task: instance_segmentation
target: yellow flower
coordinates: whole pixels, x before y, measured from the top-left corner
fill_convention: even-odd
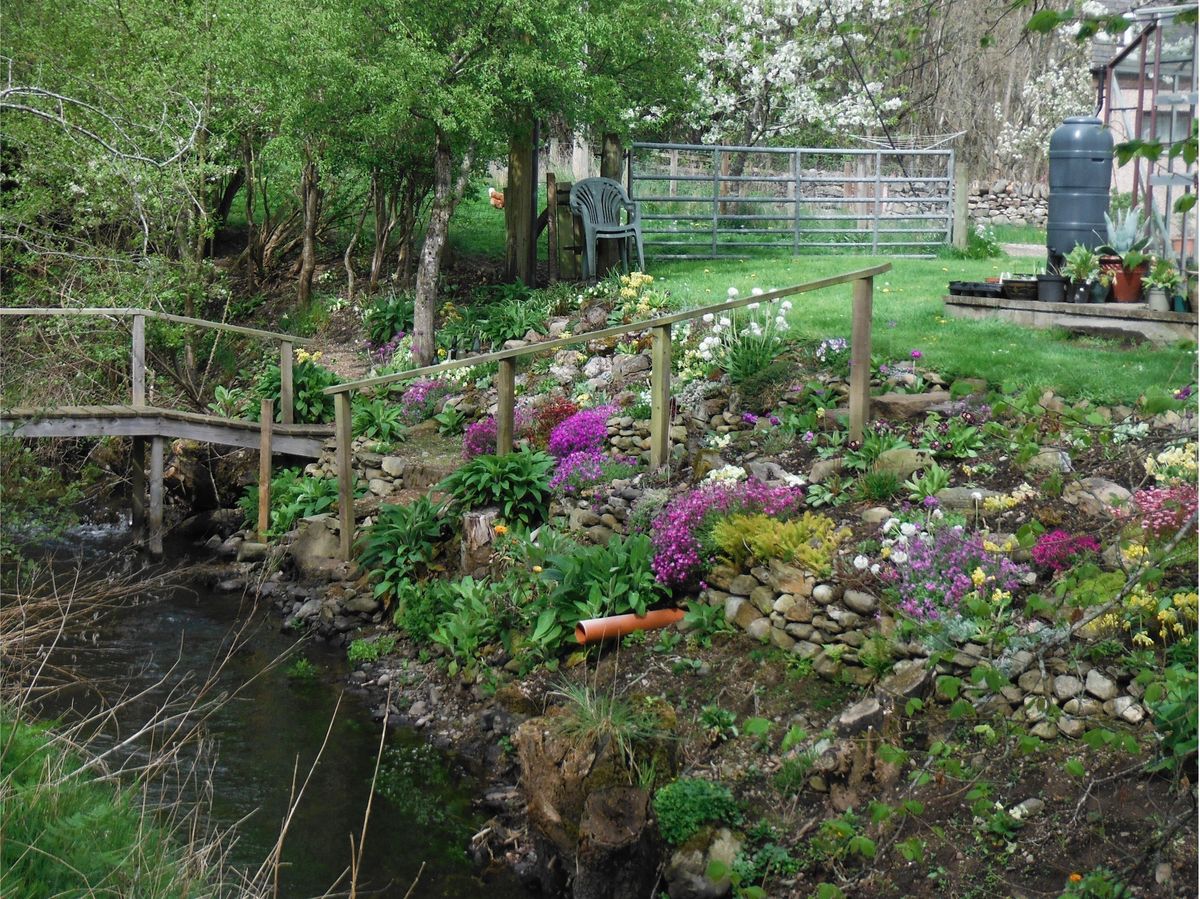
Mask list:
[[[507,533],[508,529],[505,525],[501,524],[497,524],[494,528],[495,534],[499,535],[503,535]]]
[[[977,588],[982,586],[988,578],[981,567],[977,567],[972,573],[971,578],[973,585]]]
[[[999,603],[1007,600],[1011,598],[1011,593],[1008,591],[1003,591],[997,588],[993,590],[991,600],[995,603]]]
[[[439,347],[437,352],[437,356],[444,359],[447,355],[446,349]]]
[[[826,411],[824,407],[817,408],[816,415],[817,419],[820,420],[825,418]]]
[[[1069,881],[1073,883],[1077,883],[1081,882],[1083,878],[1082,874],[1076,872],[1072,872],[1069,876]]]
[[[1136,645],[1149,647],[1153,647],[1154,643],[1153,639],[1144,632],[1139,632],[1132,637],[1132,642]]]
[[[540,574],[543,570],[542,566],[538,565],[534,565],[532,568],[532,572],[535,574]]]

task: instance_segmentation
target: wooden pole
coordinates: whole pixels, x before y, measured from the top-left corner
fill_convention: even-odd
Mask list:
[[[968,243],[968,172],[966,164],[960,162],[953,165],[953,206],[952,239],[953,246],[961,249],[966,247]]]
[[[281,413],[281,424],[294,424],[294,387],[293,364],[293,345],[291,341],[280,341],[280,350],[281,393],[280,397]]]
[[[536,151],[532,131],[534,126],[530,123],[509,139],[508,178],[504,193],[504,212],[506,231],[506,273],[509,280],[519,280],[529,286],[533,286],[534,276],[533,263],[536,258],[536,246],[532,246],[531,235],[535,226],[536,215],[531,214],[536,201],[537,192],[534,172]]]
[[[624,165],[623,148],[616,133],[605,133],[603,139],[600,167],[600,176],[622,183]],[[595,274],[598,280],[602,278],[617,265],[620,257],[620,249],[616,240],[597,241]]]
[[[511,359],[505,359],[498,362],[497,385],[498,401],[496,417],[497,429],[497,455],[503,455],[512,452],[515,420],[515,362]]]
[[[547,236],[548,248],[547,252],[548,272],[548,280],[551,285],[557,283],[559,276],[558,254],[559,250],[558,217],[558,200],[556,176],[551,171],[546,174],[547,198]]]
[[[164,518],[163,511],[164,489],[163,485],[164,463],[164,448],[165,438],[155,435],[151,440],[151,454],[149,480],[149,526],[150,530],[149,541],[149,549],[151,557],[160,558],[163,553],[163,540]]]
[[[270,523],[270,487],[272,467],[272,446],[273,404],[271,399],[262,399],[260,409],[260,436],[259,483],[257,529],[257,537],[260,542],[266,542]]]
[[[651,468],[658,468],[665,464],[669,457],[669,434],[671,423],[670,403],[671,353],[671,325],[655,326],[652,331],[651,411],[650,460]]]
[[[873,277],[866,277],[853,282],[853,296],[849,408],[851,440],[861,441],[870,412],[870,388],[871,325],[873,298]]]
[[[138,541],[145,539],[146,515],[145,437],[133,437],[131,441],[131,452],[129,468],[130,478],[131,528],[133,540]]]
[[[335,424],[336,460],[339,500],[340,553],[343,560],[350,560],[355,523],[354,510],[352,458],[352,434],[351,401],[349,392],[342,392],[335,395]]]
[[[133,315],[132,327],[131,380],[132,388],[132,405],[137,408],[146,406],[145,381],[145,317],[141,315]]]

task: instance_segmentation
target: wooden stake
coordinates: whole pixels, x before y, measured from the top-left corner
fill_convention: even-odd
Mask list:
[[[556,175],[548,172],[546,176],[547,196],[547,233],[548,249],[547,253],[548,273],[548,280],[551,285],[557,283],[559,276],[558,254],[559,250],[558,217],[558,197]]]
[[[512,452],[515,420],[515,362],[511,359],[499,360],[498,366],[497,381],[498,404],[496,417],[497,427],[497,455],[503,455]]]
[[[262,399],[260,407],[260,437],[259,482],[257,534],[259,542],[266,542],[266,535],[270,525],[270,487],[272,467],[272,450],[273,402],[269,399]]]
[[[133,315],[132,327],[131,379],[132,389],[132,406],[137,407],[144,407],[146,403],[145,382],[145,315]]]
[[[871,324],[873,300],[873,277],[866,277],[853,282],[853,313],[851,347],[849,411],[850,419],[850,439],[859,441],[863,439],[864,428],[870,413],[870,384]]]
[[[163,535],[164,523],[163,510],[164,488],[163,482],[164,466],[164,437],[154,436],[151,441],[151,454],[149,479],[149,524],[150,528],[149,549],[151,557],[160,558],[163,553]]]
[[[280,350],[281,393],[280,397],[281,413],[281,424],[294,424],[294,387],[293,364],[293,344],[289,341],[280,341]]]
[[[145,539],[146,517],[146,482],[145,459],[145,438],[135,436],[131,441],[131,453],[129,466],[130,480],[131,525],[132,537],[136,542]]]
[[[350,393],[346,392],[335,394],[335,425],[336,459],[339,499],[340,553],[343,560],[350,560],[355,525],[352,460],[352,426]]]
[[[670,384],[671,372],[671,325],[666,325],[652,328],[651,417],[650,468],[657,468],[666,463],[669,457],[669,432],[671,424],[670,406],[671,402]]]

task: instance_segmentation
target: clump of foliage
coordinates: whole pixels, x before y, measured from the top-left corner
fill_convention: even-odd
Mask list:
[[[400,402],[400,413],[404,421],[411,424],[419,423],[433,417],[439,402],[454,391],[453,385],[446,381],[435,379],[422,379],[412,383],[403,393]]]
[[[352,641],[347,651],[348,661],[352,664],[375,662],[380,658],[391,653],[395,648],[397,637],[393,634],[383,634],[373,639],[359,638]]]
[[[392,622],[418,643],[428,642],[444,617],[453,611],[457,595],[452,588],[452,582],[436,579],[421,582],[405,579],[394,584],[395,609]]]
[[[431,636],[432,641],[446,649],[451,656],[450,673],[455,675],[461,668],[471,667],[483,646],[499,637],[502,629],[513,624],[514,620],[508,613],[505,591],[486,581],[478,581],[468,576],[459,581],[450,583],[447,588],[453,598],[453,611],[443,617]]]
[[[584,684],[567,684],[558,693],[565,700],[561,713],[552,719],[555,729],[583,749],[611,746],[632,776],[639,771],[639,756],[652,753],[654,745],[662,741],[666,734],[659,719],[650,708],[640,707],[627,698]]]
[[[577,621],[588,618],[632,612],[642,616],[650,606],[666,597],[666,591],[656,579],[652,570],[653,546],[649,537],[643,534],[632,534],[623,538],[615,535],[606,545],[572,546],[568,552],[559,553],[547,559],[545,578],[557,583],[546,601],[554,607],[571,610],[566,617],[572,629]]]
[[[381,506],[375,520],[359,540],[359,561],[375,578],[374,596],[386,598],[395,594],[408,579],[423,574],[436,556],[439,546],[450,529],[442,513],[442,507],[424,496],[406,505],[386,504]]]
[[[728,788],[721,784],[698,778],[681,778],[655,792],[653,803],[660,831],[665,840],[672,846],[680,846],[707,825],[739,825],[742,819],[741,811]]]
[[[848,529],[838,529],[831,518],[817,513],[804,512],[800,517],[783,521],[763,514],[729,516],[714,523],[707,539],[724,556],[740,567],[751,561],[765,562],[774,559],[794,564],[820,577],[827,576],[831,570],[833,557],[842,541],[851,534]]]
[[[352,428],[354,435],[389,443],[396,443],[405,439],[406,431],[402,408],[389,402],[384,398],[368,398],[360,395],[353,398]]]
[[[593,451],[602,448],[607,438],[607,420],[615,414],[615,406],[599,406],[577,412],[562,421],[552,429],[548,440],[547,449],[550,454],[560,459],[575,453]]]
[[[1084,558],[1099,552],[1101,548],[1095,538],[1089,535],[1071,535],[1059,528],[1039,535],[1031,551],[1032,558],[1035,563],[1056,572],[1065,570]]]
[[[334,416],[334,397],[322,392],[340,381],[335,373],[317,362],[321,354],[310,355],[301,350],[293,367],[293,385],[294,419],[297,424],[314,424],[331,422]],[[278,363],[269,363],[255,382],[252,392],[256,399],[272,401],[275,411],[275,422],[283,420],[280,402],[282,376]],[[256,420],[260,410],[252,407],[249,412]]]
[[[335,507],[338,499],[337,479],[305,476],[300,468],[282,469],[273,476],[270,485],[270,502],[269,527],[265,537],[278,537],[290,531],[300,519],[329,512]],[[238,503],[248,526],[255,526],[258,514],[259,490],[258,485],[250,485]]]
[[[636,470],[636,458],[621,456],[610,456],[599,449],[593,449],[574,452],[558,460],[553,478],[550,483],[550,487],[567,495],[575,495],[588,488],[615,480],[630,477]]]
[[[409,294],[401,292],[390,294],[375,300],[364,314],[363,322],[369,341],[376,347],[386,344],[395,336],[412,330],[414,307],[414,298]]]
[[[0,788],[4,795],[4,839],[0,844],[0,893],[6,896],[38,897],[80,895],[82,883],[89,885],[88,894],[105,893],[147,897],[191,895],[204,882],[165,833],[144,815],[137,791],[121,791],[78,772],[83,760],[69,751],[45,729],[20,722],[7,705],[0,708]]]
[[[580,411],[577,404],[561,395],[554,395],[536,409],[534,413],[533,437],[540,442],[547,441],[551,433],[559,424],[568,419]]]
[[[800,487],[770,487],[754,479],[731,484],[721,483],[703,486],[684,493],[671,500],[654,521],[652,530],[655,553],[653,568],[658,579],[668,586],[690,587],[700,579],[708,564],[708,558],[703,551],[703,544],[709,532],[721,518],[732,515],[760,513],[773,518],[783,519],[795,514],[805,506],[805,490]]]
[[[551,456],[539,451],[519,451],[498,456],[492,455],[477,456],[438,484],[438,490],[451,494],[456,508],[470,509],[496,505],[506,523],[529,528],[541,523],[545,518],[551,493],[549,482],[555,462]]]

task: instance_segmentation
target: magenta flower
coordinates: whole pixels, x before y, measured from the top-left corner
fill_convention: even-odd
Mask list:
[[[548,453],[561,459],[577,452],[599,449],[603,446],[607,438],[607,420],[615,414],[615,406],[600,406],[577,412],[556,425],[551,432],[547,445]]]
[[[922,358],[922,353],[919,349],[915,349],[910,352],[910,357],[915,360]]]

